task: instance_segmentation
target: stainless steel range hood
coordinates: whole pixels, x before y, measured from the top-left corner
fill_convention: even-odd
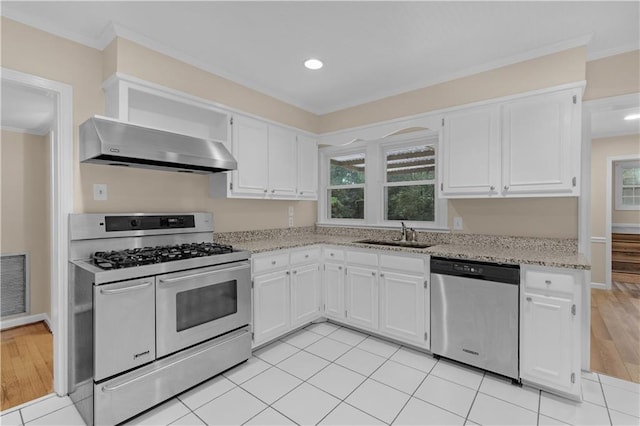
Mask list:
[[[80,140],[79,153],[81,162],[154,169],[199,173],[214,173],[237,169],[237,162],[221,142],[174,133],[103,117],[96,116],[89,119],[80,126]]]

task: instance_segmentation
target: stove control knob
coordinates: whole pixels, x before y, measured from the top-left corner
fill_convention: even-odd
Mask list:
[[[139,220],[135,219],[134,219],[130,221],[130,225],[133,227],[136,227],[140,225]]]

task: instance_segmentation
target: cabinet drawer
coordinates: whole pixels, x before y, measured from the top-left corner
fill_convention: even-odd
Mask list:
[[[425,259],[421,258],[380,254],[380,265],[381,269],[394,269],[409,272],[413,272],[421,274],[424,274],[425,270]]]
[[[290,255],[290,261],[291,265],[295,265],[300,264],[316,261],[317,262],[320,256],[320,249],[316,247],[311,248],[300,250],[292,251]]]
[[[354,263],[358,264],[374,266],[378,266],[378,257],[377,253],[373,252],[349,251],[347,253],[347,263]]]
[[[328,247],[330,248],[324,248],[323,253],[323,255],[324,259],[329,260],[336,260],[343,261],[344,259],[344,251],[345,250]]]
[[[276,254],[275,253],[257,257],[253,257],[253,273],[255,274],[264,272],[288,267],[289,261],[289,257],[288,252],[284,251]]]
[[[525,287],[529,289],[559,292],[570,294],[573,294],[574,279],[573,275],[569,274],[555,273],[544,271],[529,270],[525,271],[524,282]]]

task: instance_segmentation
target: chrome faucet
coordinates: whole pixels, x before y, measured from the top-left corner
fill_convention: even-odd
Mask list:
[[[407,241],[407,229],[404,223],[405,222],[401,222],[402,229],[401,230],[401,237],[400,241],[404,242]]]

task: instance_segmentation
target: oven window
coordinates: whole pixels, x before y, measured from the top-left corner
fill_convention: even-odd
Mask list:
[[[176,298],[177,331],[179,332],[235,313],[237,312],[237,280],[228,281],[177,293]]]

